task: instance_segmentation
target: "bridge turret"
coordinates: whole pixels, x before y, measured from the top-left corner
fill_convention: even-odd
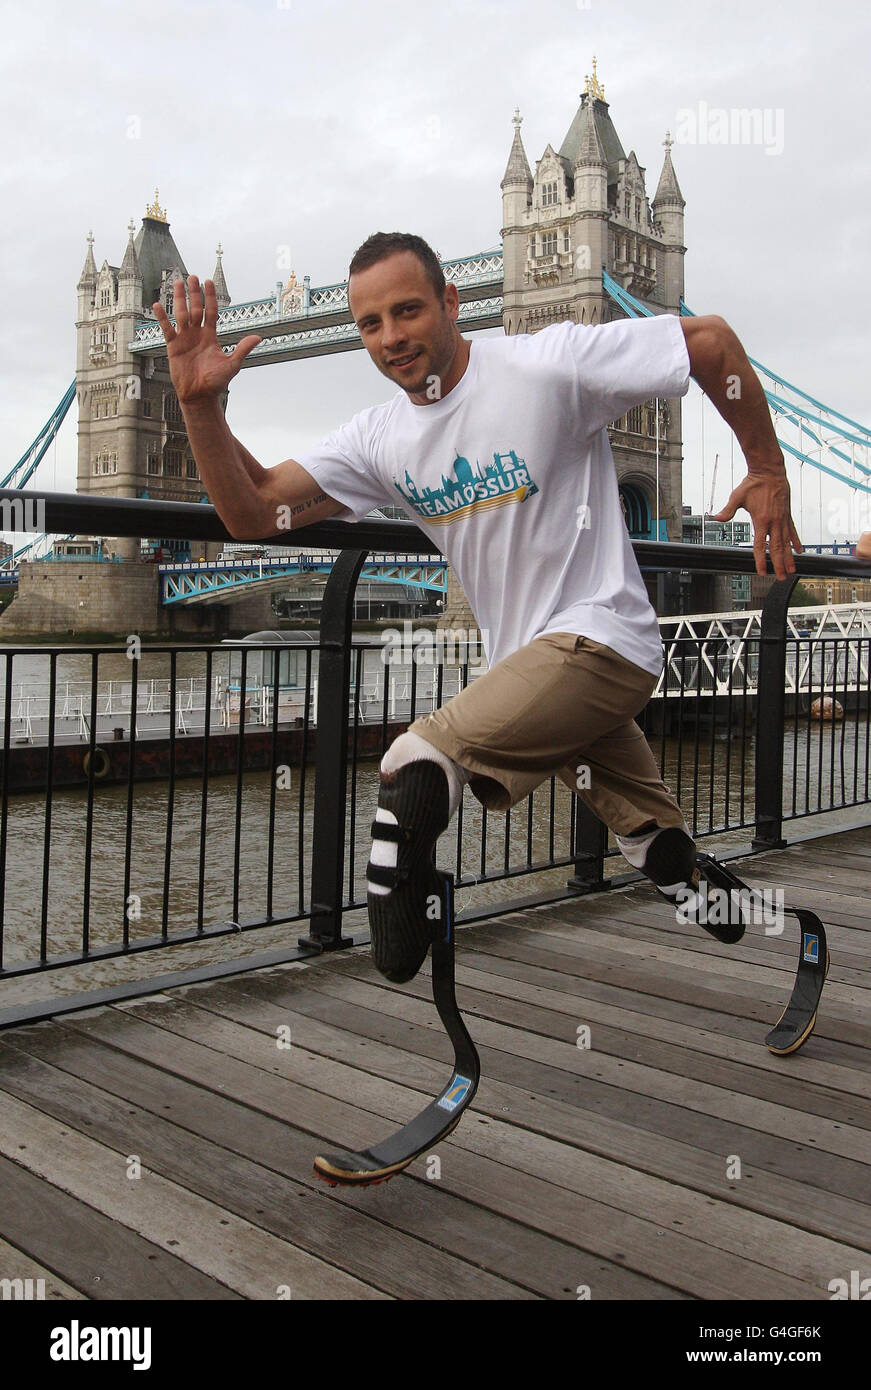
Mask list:
[[[532,200],[533,180],[520,132],[523,119],[517,107],[513,118],[514,135],[505,174],[501,183],[503,207],[503,260],[504,276],[503,299],[503,321],[506,334],[523,332],[522,299],[525,282],[529,212]]]
[[[575,317],[578,322],[595,323],[601,321],[603,305],[602,286],[602,269],[608,260],[608,161],[598,129],[593,96],[585,92],[580,112],[578,151],[574,161],[575,217],[572,230],[573,274],[575,289]]]
[[[132,219],[128,226],[128,240],[121,266],[95,265],[90,236],[88,255],[78,286],[77,353],[76,379],[79,413],[78,491],[123,497],[150,496],[153,500],[199,501],[204,491],[187,438],[182,414],[166,365],[156,366],[153,358],[129,351],[138,323],[152,318],[151,305],[158,299],[172,313],[172,283],[188,274],[155,189],[154,200],[147,208],[138,236]],[[131,561],[139,557],[139,541],[126,538],[109,539],[108,549]],[[218,287],[229,302],[223,273]]]
[[[135,223],[132,217],[128,224],[128,244],[120,267],[118,281],[119,288],[118,299],[119,312],[141,314],[143,306],[142,299],[143,282],[134,242]]]
[[[78,317],[82,319],[93,306],[96,286],[97,270],[93,253],[94,235],[90,229],[87,237],[88,249],[79,281],[77,285],[78,297]]]
[[[666,153],[657,190],[651,206],[657,224],[661,227],[664,245],[660,255],[662,271],[658,278],[659,300],[670,309],[677,310],[684,293],[684,260],[686,249],[684,242],[684,212],[685,204],[671,159],[671,147],[674,143],[668,132],[664,144]]]
[[[216,251],[217,260],[216,267],[212,277],[215,287],[219,311],[227,308],[232,301],[227,286],[222,265],[222,247],[220,241]]]

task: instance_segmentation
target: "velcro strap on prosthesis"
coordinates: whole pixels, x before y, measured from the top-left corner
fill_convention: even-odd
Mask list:
[[[400,883],[406,881],[408,874],[393,867],[377,865],[370,862],[367,867],[367,877],[368,881],[393,889]]]
[[[371,822],[370,832],[373,838],[402,843],[411,838],[414,832],[393,822],[389,822],[375,819]]]

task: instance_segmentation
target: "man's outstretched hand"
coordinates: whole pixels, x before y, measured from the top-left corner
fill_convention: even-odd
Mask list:
[[[229,355],[223,351],[217,340],[218,307],[214,283],[207,279],[201,291],[197,275],[189,275],[188,280],[190,306],[187,301],[183,278],[175,281],[173,293],[173,312],[176,323],[175,329],[161,304],[156,302],[152,307],[166,339],[170,374],[179,402],[183,404],[218,397],[241,368],[245,358],[262,339],[259,335],[249,335],[243,338]]]
[[[750,513],[754,534],[754,551],[757,573],[763,577],[767,572],[766,559],[766,539],[776,577],[782,579],[795,572],[793,552],[800,553],[803,548],[791,515],[789,485],[785,472],[773,471],[750,472],[731,494],[725,507],[711,519],[718,521],[729,521],[740,507]]]

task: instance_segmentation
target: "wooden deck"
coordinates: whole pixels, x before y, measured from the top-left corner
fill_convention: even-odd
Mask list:
[[[722,947],[695,927],[680,927],[648,886],[505,916],[459,933],[459,1000],[481,1054],[484,1076],[472,1110],[436,1154],[385,1185],[353,1193],[325,1187],[312,1175],[312,1156],[325,1145],[366,1145],[412,1115],[447,1078],[450,1054],[424,978],[393,988],[374,971],[365,948],[6,1031],[0,1037],[0,1278],[44,1278],[47,1297],[63,1299],[575,1299],[587,1289],[593,1299],[830,1299],[830,1280],[871,1273],[871,834],[868,827],[754,859],[743,871],[751,885],[783,886],[788,899],[816,908],[827,924],[833,960],[816,1034],[795,1058],[776,1059],[761,1041],[789,996],[797,959],[797,927],[789,918],[786,940],[752,929],[738,947]],[[580,1027],[590,1028],[591,1048],[577,1047]]]

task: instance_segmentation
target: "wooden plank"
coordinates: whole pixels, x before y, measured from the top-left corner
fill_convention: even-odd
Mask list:
[[[334,1191],[335,1203],[323,1203],[324,1186],[310,1175],[314,1143],[312,1138],[249,1107],[241,1124],[234,1103],[109,1047],[66,1030],[61,1038],[34,1028],[18,1044],[34,1055],[48,1058],[75,1075],[81,1075],[155,1113],[183,1115],[185,1127],[219,1141],[286,1176],[294,1185],[285,1184],[285,1195],[298,1194],[304,1183],[316,1193],[318,1200],[304,1208],[347,1243],[367,1239],[368,1227],[357,1228],[338,1202],[370,1212],[375,1190],[359,1193]],[[439,1245],[547,1297],[562,1297],[573,1286],[578,1258],[576,1249],[511,1221],[501,1219],[445,1190],[441,1183],[427,1181],[389,1188],[398,1198],[388,1209],[390,1225]],[[602,1260],[597,1266],[597,1285],[603,1298],[681,1298],[680,1293]],[[201,1038],[209,1035],[212,1021],[197,1010]],[[387,1188],[378,1188],[376,1215],[380,1223],[386,1219],[380,1200]],[[270,1028],[270,1047],[274,1047],[275,1030]],[[200,1000],[212,992],[195,991]],[[431,1076],[425,1076],[423,1084],[433,1084]]]
[[[127,1178],[127,1155],[77,1134],[6,1092],[3,1099],[6,1122],[0,1133],[0,1152],[35,1174],[161,1246],[172,1249],[187,1262],[249,1298],[276,1299],[281,1286],[289,1286],[294,1299],[354,1298],[381,1299],[386,1295],[237,1217],[232,1213],[143,1168],[143,1180]]]
[[[700,1054],[654,1040],[635,1039],[615,1028],[600,1026],[596,1031],[603,1044],[585,1052],[577,1048],[576,1026],[567,1028],[562,1017],[542,1010],[519,1002],[502,1001],[498,1019],[491,1016],[495,1011],[489,1005],[486,1017],[462,996],[463,1007],[476,1015],[475,1039],[504,1053],[541,1061],[547,1066],[582,1076],[589,1074],[589,1066],[607,1063],[612,1072],[637,1063],[636,1077],[642,1078],[647,1069],[672,1076],[688,1091],[696,1083],[775,1105],[778,1116],[785,1108],[799,1115],[816,1115],[823,1129],[812,1129],[822,1144],[822,1132],[832,1137],[850,1131],[851,1158],[860,1150],[871,1163],[871,1106],[830,1092],[794,1077],[771,1075],[728,1058]],[[338,981],[322,975],[315,981],[318,992],[368,1011],[425,1028],[431,1027],[432,1010],[424,983],[404,994],[359,980]],[[354,1014],[355,1024],[364,1029],[380,1027]]]
[[[614,932],[603,946],[602,935],[583,925],[550,920],[536,929],[529,922],[519,923],[505,919],[495,929],[489,922],[475,929],[475,939],[489,940],[496,931],[500,940],[531,943],[544,942],[550,950],[576,961],[586,961],[592,956],[618,964],[627,959],[649,961],[653,968],[667,966],[670,973],[688,980],[699,979],[707,988],[741,992],[747,995],[756,992],[755,986],[771,987],[772,978],[789,996],[798,958],[780,960],[775,964],[758,965],[738,959],[736,955],[708,956],[645,938],[637,941],[627,934]],[[867,984],[838,982],[834,964],[826,988],[826,1002],[838,1006],[841,1013],[852,1009],[865,1018],[871,1013],[871,976]]]
[[[704,1243],[715,1244],[722,1252],[763,1261],[773,1269],[806,1282],[809,1289],[827,1286],[814,1283],[833,1262],[859,1258],[863,1251],[734,1208],[729,1204],[696,1194],[533,1133],[491,1119],[483,1124],[460,1126],[450,1147],[472,1148],[532,1176],[540,1176],[581,1196],[593,1191],[616,1210],[629,1211],[634,1216],[704,1231]],[[324,1069],[324,1059],[317,1058],[317,1084],[321,1099],[337,1081],[344,1095],[380,1114],[389,1104],[390,1084],[344,1067]],[[235,1032],[237,1046],[253,1049],[253,1056],[262,1060],[264,1040],[244,1036],[251,1031],[224,1023],[216,1016],[209,1032],[213,1042],[217,1032],[226,1040]],[[284,1054],[279,1068],[282,1072],[300,1067],[293,1048]],[[180,1052],[202,1044],[182,1043],[177,1036],[170,1055],[177,1058]],[[89,1031],[100,1032],[101,1019],[88,1020]],[[310,1085],[313,1058],[304,1059]],[[137,1011],[134,1032],[142,1029],[141,1010]],[[261,1072],[261,1085],[275,1080]],[[119,1036],[113,1024],[112,1038]]]
[[[24,1281],[20,1291],[16,1288],[7,1296],[15,1300],[31,1297],[36,1301],[71,1301],[84,1300],[86,1295],[60,1278],[51,1270],[0,1237],[0,1279],[11,1281]]]
[[[457,966],[457,980],[478,987],[472,991],[462,990],[464,1012],[577,1046],[577,1026],[595,1024],[595,1050],[687,1075],[803,1109],[871,1130],[871,1072],[816,1061],[812,1056],[804,1060],[800,1076],[790,1072],[758,1041],[756,1045],[736,1040],[725,1053],[722,1039],[700,1028],[685,1028],[576,994],[561,993],[558,987],[526,991],[481,969],[468,972]],[[338,981],[351,978],[373,988],[371,966],[357,958],[357,963],[343,962],[341,972],[321,972],[311,983],[316,990],[378,1008],[376,996],[343,990]],[[398,1001],[410,996],[427,1002],[431,997],[430,972],[426,965],[414,981],[392,992]]]
[[[808,1181],[798,1182],[767,1171],[741,1137],[742,1164],[749,1181],[723,1182],[728,1155],[735,1149],[707,1147],[704,1135],[694,1134],[692,1145],[647,1132],[636,1123],[614,1121],[587,1107],[569,1106],[549,1098],[546,1103],[515,1086],[489,1080],[485,1101],[475,1103],[497,1119],[510,1112],[514,1123],[563,1140],[719,1197],[727,1189],[736,1203],[791,1221],[799,1214],[802,1227],[852,1241],[857,1229],[871,1228],[871,1206],[833,1194],[824,1184],[825,1168],[817,1156],[810,1155],[805,1166]],[[305,1033],[306,1047],[380,1076],[395,1071],[400,1059],[394,1050],[374,1042],[361,1050],[358,1039],[333,1028],[320,1027],[307,1018]],[[230,987],[216,1001],[213,990],[197,1004],[273,1036],[280,1014],[276,1005]],[[421,1067],[421,1058],[413,1058],[417,1078],[422,1086],[434,1091],[441,1079],[437,1066]],[[863,1175],[860,1169],[853,1169],[852,1194]],[[784,1146],[772,1145],[772,1155],[779,1161]],[[205,1033],[210,1025],[204,1021],[199,1026]],[[188,1035],[197,1036],[195,1026]]]
[[[587,970],[566,971],[562,962],[539,964],[534,951],[523,951],[524,959],[519,959],[496,938],[479,941],[475,935],[473,949],[466,946],[466,938],[461,937],[463,948],[457,959],[496,976],[533,981],[571,996],[595,999],[617,1007],[624,1005],[646,1017],[667,1019],[688,1028],[697,1027],[720,1037],[723,1048],[739,1039],[759,1044],[776,1017],[776,1010],[756,1006],[743,999],[719,997],[708,1003],[703,992],[660,987],[657,994],[646,991],[649,984],[642,972],[634,976],[623,973],[615,980],[611,969],[601,972],[592,961]],[[820,1026],[814,1034],[812,1047],[803,1051],[803,1065],[810,1058],[848,1065],[864,1073],[871,1063],[868,1047],[861,1043],[870,1030],[859,1025],[837,1025],[837,1040],[822,1033],[822,1010]],[[842,1038],[844,1032],[854,1040],[847,1042]]]
[[[219,1280],[203,1274],[167,1250],[120,1225],[86,1203],[71,1196],[49,1181],[45,1181],[18,1163],[0,1156],[0,1191],[3,1195],[2,1208],[3,1233],[7,1240],[39,1263],[51,1269],[67,1284],[92,1300],[165,1299],[234,1299],[240,1297]]]
[[[606,958],[600,950],[581,958],[517,936],[510,938],[501,931],[482,927],[475,929],[474,942],[483,943],[487,952],[573,976],[605,982],[651,995],[658,999],[673,1000],[755,1020],[767,1030],[772,1026],[788,999],[789,988],[785,971],[783,984],[777,987],[738,980],[719,981],[711,976],[700,977],[690,969],[676,966],[667,969],[657,962],[649,962],[642,956],[635,960],[622,956]],[[871,1046],[871,1026],[862,1020],[853,1006],[833,1004],[827,991],[814,1036]]]
[[[753,1029],[749,1037],[731,1036],[727,1040],[707,1024],[708,1016],[699,1009],[693,1021],[677,1021],[654,1012],[641,1012],[622,990],[603,1003],[600,995],[575,978],[567,982],[549,972],[535,972],[534,968],[521,965],[514,971],[506,971],[506,961],[477,952],[464,953],[456,970],[457,983],[478,991],[478,1000],[472,1005],[478,1013],[483,1007],[480,996],[490,994],[495,998],[522,999],[568,1015],[576,1023],[603,1023],[646,1039],[659,1040],[721,1059],[724,1055],[780,1078],[791,1079],[781,1060],[773,1057],[765,1048],[758,1030]],[[860,1095],[869,1082],[871,1059],[857,1047],[850,1051],[849,1064],[819,1059],[815,1052],[806,1056],[803,1065],[803,1082],[813,1082],[828,1089]],[[577,986],[573,991],[563,988],[565,982]],[[537,984],[538,977],[548,980],[548,984]]]
[[[469,1116],[445,1148],[441,1181],[468,1198],[572,1243],[593,1256],[617,1261],[693,1295],[714,1298],[776,1298],[821,1297],[820,1270],[802,1278],[687,1235],[660,1220],[660,1206],[651,1220],[607,1205],[588,1194],[596,1189],[574,1175],[576,1150],[570,1150],[541,1177],[531,1156],[521,1163],[509,1140],[510,1129],[483,1116]],[[221,1064],[221,1089],[305,1129],[343,1144],[372,1143],[374,1114],[394,1124],[409,1116],[408,1090],[310,1055],[295,1047],[281,1055],[281,1078],[227,1056]],[[214,1051],[169,1034],[137,1017],[119,1025],[100,1016],[76,1021],[77,1030],[95,1036],[105,1035],[112,1045],[137,1055],[148,1054],[159,1066],[216,1088]],[[287,1078],[301,1058],[310,1085],[295,1085]],[[579,1260],[579,1283],[590,1283],[588,1258]],[[339,1100],[327,1093],[327,1083],[348,1098]],[[832,1252],[816,1251],[820,1258],[831,1262]],[[697,1228],[707,1236],[708,1224],[702,1221]],[[516,1166],[523,1170],[522,1182],[513,1171]],[[841,1250],[837,1267],[846,1258]],[[567,1173],[573,1186],[564,1185]]]
[[[504,1080],[508,1071],[521,1083],[568,1101],[582,1093],[584,1079],[598,1079],[646,1095],[656,1095],[702,1114],[711,1113],[807,1143],[861,1163],[871,1164],[871,1148],[866,1130],[696,1079],[597,1053],[584,1053],[576,1047],[574,1037],[561,1042],[484,1019],[477,1019],[474,1034],[486,1073]],[[300,1014],[416,1052],[436,1045],[444,1052],[444,1037],[430,1003],[361,984],[360,989],[372,1003],[363,1004],[334,999],[323,991],[319,986],[296,994],[288,1006]]]
[[[512,995],[513,982],[521,981],[565,1001],[565,1012],[582,1013],[592,1004],[609,1010],[615,1018],[627,1014],[627,1026],[652,1037],[664,1036],[698,1050],[738,1056],[779,1074],[785,1074],[783,1059],[774,1060],[764,1047],[764,1029],[748,1018],[656,997],[577,975],[567,974],[488,953],[484,942],[479,950],[464,948],[458,958],[458,980],[464,968],[474,972],[477,979],[469,982],[496,994]],[[871,1072],[871,1056],[866,1048],[841,1042],[835,1043],[815,1034],[813,1048],[805,1052],[803,1063],[808,1078],[821,1081],[837,1068],[865,1077]],[[357,973],[348,961],[346,973]]]
[[[502,919],[508,924],[521,921],[532,927],[544,921],[543,931],[548,931],[552,922],[565,926],[580,919],[588,929],[601,933],[605,940],[612,935],[625,935],[637,940],[656,939],[666,944],[679,943],[681,949],[720,959],[736,959],[764,966],[795,970],[798,958],[799,936],[796,920],[787,918],[787,930],[778,934],[765,934],[764,928],[751,926],[740,943],[729,947],[718,943],[698,924],[678,922],[663,900],[650,901],[645,893],[608,895],[610,913],[578,918],[575,904],[569,904],[564,911],[551,908],[547,914],[531,912]],[[863,940],[851,929],[844,929],[825,921],[827,936],[834,959],[833,966],[841,980],[871,987],[871,940]]]
[[[29,1044],[50,1059],[61,1049],[72,1052],[73,1075],[37,1060],[31,1051],[2,1057],[3,1088],[76,1129],[111,1148],[123,1146],[138,1154],[148,1170],[169,1178],[258,1226],[347,1270],[365,1282],[401,1298],[448,1298],[505,1299],[533,1297],[525,1290],[388,1228],[361,1212],[345,1212],[317,1200],[298,1183],[289,1183],[286,1173],[286,1131],[270,1121],[272,1146],[264,1162],[253,1162],[230,1151],[219,1139],[215,1142],[191,1134],[192,1121],[203,1106],[221,1109],[221,1121],[212,1128],[216,1135],[248,1130],[264,1118],[188,1085],[183,1096],[173,1095],[173,1111],[184,1116],[184,1128],[166,1118],[167,1090],[154,1070],[114,1053],[111,1062],[123,1101],[81,1078],[82,1040],[57,1039],[35,1030]],[[131,1074],[152,1072],[153,1105],[162,1107],[165,1114],[158,1116],[131,1105],[130,1089],[123,1074],[125,1064]],[[273,1171],[277,1155],[281,1155],[281,1172]],[[97,1057],[91,1072],[101,1074]],[[90,1044],[90,1053],[106,1053]]]

